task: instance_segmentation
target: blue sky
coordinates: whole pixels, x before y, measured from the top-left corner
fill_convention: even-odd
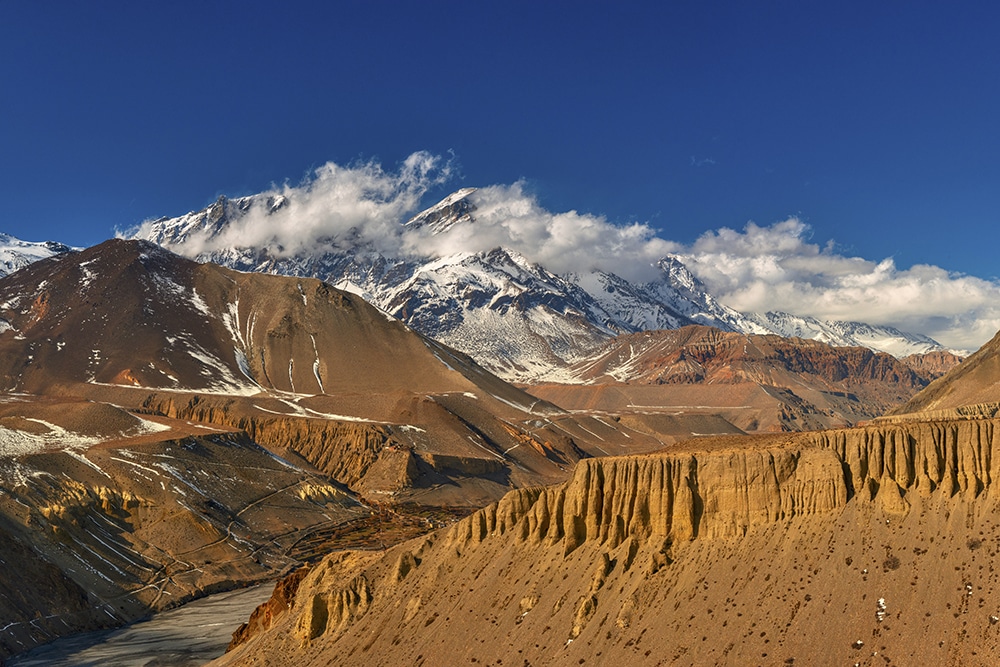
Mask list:
[[[807,225],[801,239],[876,263],[890,257],[901,270],[922,263],[992,280],[1000,229],[1000,51],[996,46],[1000,9],[989,3],[861,2],[546,2],[40,2],[0,0],[0,230],[28,240],[54,239],[77,245],[93,244],[150,217],[179,215],[204,206],[220,194],[245,195],[285,181],[297,182],[324,163],[376,159],[390,171],[416,150],[454,157],[458,175],[427,193],[429,201],[459,187],[519,182],[549,211],[577,210],[616,223],[646,222],[665,238],[685,245],[718,228],[742,230],[749,220],[764,228],[794,216]]]

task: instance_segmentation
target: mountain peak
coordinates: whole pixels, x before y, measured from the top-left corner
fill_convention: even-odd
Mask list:
[[[468,222],[473,220],[472,214],[476,209],[475,205],[467,199],[478,189],[470,187],[461,189],[451,194],[436,204],[418,214],[405,223],[404,227],[411,229],[425,228],[436,234],[443,232],[460,222]]]
[[[50,257],[67,253],[74,249],[64,244],[52,241],[36,242],[27,242],[4,233],[0,233],[0,277],[4,276],[25,267],[34,262]]]

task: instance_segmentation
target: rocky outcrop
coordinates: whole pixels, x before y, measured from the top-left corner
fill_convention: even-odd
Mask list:
[[[233,633],[233,637],[227,649],[229,651],[244,643],[252,637],[270,629],[275,619],[286,613],[291,607],[302,580],[310,571],[310,567],[306,565],[297,569],[276,583],[273,593],[267,602],[257,607],[251,615],[248,621],[244,623]]]
[[[997,433],[998,422],[991,420],[958,420],[943,422],[921,422],[804,434],[803,439],[834,452],[845,467],[845,479],[849,492],[861,501],[874,499],[883,493],[884,486],[897,495],[913,492],[924,496],[936,493],[949,497],[960,495],[970,501],[985,493],[992,498],[1000,494],[1000,489],[992,483],[1000,474],[1000,440]]]
[[[966,358],[949,351],[940,350],[925,353],[909,355],[900,359],[902,363],[911,368],[923,377],[933,380],[949,372],[960,364]]]
[[[572,479],[565,485],[540,492],[527,490],[510,493],[498,504],[485,509],[454,527],[447,538],[460,551],[466,544],[515,529],[518,540],[535,543],[562,543],[567,555],[584,542],[592,541],[613,550],[628,538],[667,544],[699,537],[713,538],[742,536],[749,528],[801,515],[829,511],[846,504],[847,494],[840,463],[831,452],[814,449],[798,451],[778,448],[760,451],[735,451],[694,454],[581,460]]]

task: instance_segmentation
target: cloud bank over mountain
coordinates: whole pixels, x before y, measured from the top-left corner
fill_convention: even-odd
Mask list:
[[[543,208],[535,196],[527,192],[522,182],[507,186],[496,185],[479,189],[468,198],[476,205],[475,220],[459,223],[439,234],[429,235],[419,229],[405,233],[406,247],[420,255],[448,255],[460,252],[482,252],[500,246],[515,250],[531,260],[558,274],[589,272],[595,270],[614,272],[628,279],[646,281],[655,279],[657,272],[653,264],[665,255],[679,249],[678,245],[658,237],[655,230],[646,224],[614,225],[603,217],[573,211],[554,213]]]
[[[961,349],[976,349],[1000,329],[1000,283],[947,271],[937,266],[917,265],[900,270],[891,257],[876,261],[839,254],[832,240],[821,246],[809,241],[810,227],[799,219],[792,218],[764,227],[749,222],[741,232],[726,228],[706,232],[694,243],[676,254],[726,304],[740,311],[782,310],[829,320],[852,320],[887,325],[931,336],[946,345]]]
[[[190,256],[231,247],[266,247],[279,258],[365,245],[388,255],[424,257],[481,252],[503,245],[559,274],[608,271],[642,283],[656,278],[655,261],[667,254],[676,254],[721,302],[743,312],[777,310],[829,320],[853,320],[885,325],[930,336],[951,347],[974,350],[1000,329],[1000,283],[923,264],[900,270],[891,257],[877,261],[840,254],[832,239],[821,245],[811,242],[809,225],[794,217],[762,227],[750,221],[740,232],[727,227],[707,232],[689,246],[669,240],[647,223],[615,224],[604,217],[575,211],[553,212],[546,210],[522,182],[480,188],[468,198],[476,207],[474,220],[461,221],[436,234],[426,227],[404,227],[401,223],[420,210],[428,193],[456,180],[453,160],[418,151],[391,171],[372,161],[345,166],[327,162],[300,185],[280,184],[256,199],[246,215],[221,229],[208,228],[193,234],[174,249]],[[149,221],[129,233],[141,237]]]
[[[208,227],[195,231],[173,249],[190,257],[231,247],[264,247],[280,258],[311,253],[321,254],[333,249],[370,243],[386,253],[400,252],[402,245],[400,222],[419,208],[421,201],[431,188],[449,181],[453,176],[452,162],[425,152],[412,153],[395,171],[386,171],[377,161],[368,161],[347,166],[329,162],[314,170],[311,176],[299,185],[284,184],[276,186],[256,197],[246,214],[219,229]],[[145,238],[154,221],[149,220],[124,234]]]

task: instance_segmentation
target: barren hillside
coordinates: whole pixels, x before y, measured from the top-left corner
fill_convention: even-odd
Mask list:
[[[995,337],[960,365],[935,381],[905,404],[889,413],[897,417],[970,414],[994,415],[1000,407],[1000,332]]]
[[[448,664],[539,665],[626,664],[993,665],[1000,657],[1000,607],[994,597],[1000,563],[995,422],[965,422],[870,428],[752,439],[721,439],[661,454],[583,461],[567,484],[546,489],[518,490],[452,528],[396,547],[385,554],[335,553],[304,575],[288,611],[288,589],[270,614],[258,614],[250,639],[213,665],[279,665]]]

